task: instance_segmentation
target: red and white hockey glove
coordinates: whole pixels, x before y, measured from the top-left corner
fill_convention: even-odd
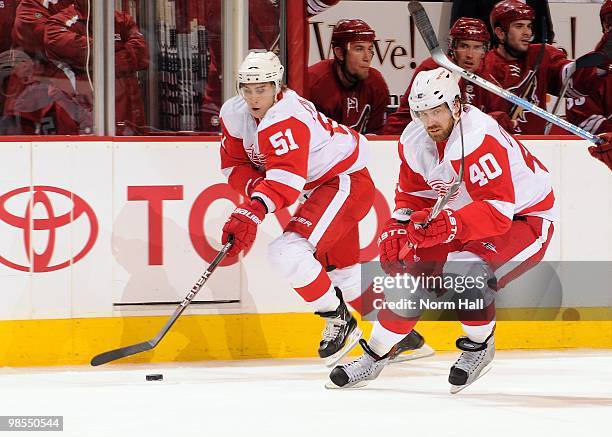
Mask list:
[[[255,198],[241,204],[235,209],[227,220],[222,230],[222,244],[226,244],[230,235],[234,235],[234,242],[227,254],[229,256],[236,256],[242,251],[248,251],[255,240],[257,231],[257,227],[262,221],[266,213],[266,209],[263,203]]]
[[[607,141],[599,145],[589,146],[588,150],[591,155],[605,164],[612,171],[612,133],[605,133],[598,136]]]
[[[448,243],[454,239],[461,231],[462,225],[460,220],[453,210],[449,209],[443,209],[437,217],[430,222],[427,226],[423,227],[432,209],[428,208],[423,210],[412,213],[410,222],[407,228],[408,238],[410,242],[418,247],[426,248],[435,246],[439,244]]]
[[[407,231],[408,223],[403,223],[391,217],[385,224],[381,234],[377,241],[379,249],[381,266],[387,274],[393,275],[402,270],[399,257],[400,250],[408,241]]]

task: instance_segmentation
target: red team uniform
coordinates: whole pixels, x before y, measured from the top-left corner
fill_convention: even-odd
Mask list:
[[[476,270],[486,275],[487,281],[477,292],[483,296],[483,309],[457,311],[467,337],[459,338],[457,345],[464,352],[452,368],[449,378],[452,394],[473,382],[493,359],[495,318],[494,292],[542,260],[553,233],[553,223],[557,218],[555,199],[548,170],[491,117],[469,104],[461,108],[458,102],[461,92],[451,72],[440,68],[420,73],[415,79],[410,99],[412,111],[441,114],[441,101],[452,109],[447,115],[427,115],[410,123],[401,135],[398,146],[400,171],[395,200],[395,210],[379,239],[382,266],[390,273],[402,272],[414,275],[450,275],[467,278]],[[361,384],[375,378],[385,365],[394,345],[413,329],[419,318],[419,311],[399,312],[392,307],[383,307],[379,312],[368,344],[362,344],[365,353],[355,361],[335,368],[330,375],[334,388]],[[450,199],[438,216],[427,221],[429,211],[457,180],[464,146],[463,178],[458,190]],[[451,121],[448,139],[435,142],[426,129],[435,129],[435,116]],[[399,248],[407,246],[408,242],[413,246],[401,263]],[[440,289],[440,293],[455,291],[451,288]],[[389,271],[385,264],[394,266],[395,271]]]
[[[321,61],[309,67],[310,99],[315,102],[318,110],[332,118],[362,133],[381,134],[386,118],[386,110],[389,99],[389,92],[387,84],[379,71],[371,67],[369,75],[365,80],[361,80],[352,88],[344,88],[340,82],[334,67],[335,60],[330,59]]]
[[[143,127],[146,123],[145,110],[140,87],[136,71],[146,70],[149,66],[149,52],[147,44],[134,19],[125,12],[115,11],[115,121],[117,125],[117,134],[122,135],[130,132],[134,133],[132,129],[127,129],[126,125],[133,124],[136,128]]]
[[[62,91],[66,96],[70,96],[76,103],[75,110],[70,113],[74,120],[87,114],[91,122],[91,115],[93,111],[93,91],[87,76],[87,53],[93,51],[93,33],[90,28],[89,39],[86,32],[87,12],[81,10],[77,5],[73,4],[50,18],[45,29],[44,42],[47,55],[56,67],[52,75],[51,82],[54,87]]]
[[[88,40],[86,27],[87,19],[87,12],[76,5],[72,5],[50,18],[45,34],[45,45],[48,56],[56,66],[51,83],[78,102],[77,111],[74,115],[75,119],[91,113],[93,108],[93,92],[87,76],[87,55],[93,48],[93,35],[90,29]],[[131,127],[143,126],[145,122],[144,106],[136,72],[148,68],[149,59],[147,45],[133,18],[125,12],[115,11],[115,91],[116,121],[119,125],[118,134],[124,134],[126,124]],[[127,132],[133,132],[131,128]]]
[[[566,98],[566,118],[570,122],[593,134],[599,134],[612,131],[612,121],[610,118],[612,115],[612,78],[609,74],[600,79],[597,92],[589,94],[588,96],[570,97]]]
[[[483,78],[535,104],[541,108],[546,109],[546,93],[558,95],[569,72],[568,66],[572,63],[561,50],[549,45],[545,46],[543,58],[533,80],[529,80],[536,64],[541,48],[541,44],[531,44],[525,56],[516,60],[508,60],[502,57],[497,50],[490,50],[485,57]],[[543,134],[546,123],[541,117],[523,109],[519,109],[518,126],[514,132],[524,134]],[[491,93],[486,94],[485,108],[510,113],[513,103]]]
[[[65,112],[61,106],[56,104],[53,90],[49,89],[48,80],[55,70],[55,66],[48,60],[44,45],[44,34],[49,18],[63,9],[72,4],[72,0],[21,0],[17,6],[15,19],[11,34],[12,38],[13,48],[24,52],[30,59],[21,59],[15,63],[9,79],[6,91],[7,96],[4,108],[4,115],[15,120],[15,133],[32,134],[65,133],[73,133],[69,131],[63,131],[60,126]]]
[[[482,43],[483,55],[488,48],[490,37],[489,33],[484,22],[471,18],[460,18],[453,25],[449,32],[449,49],[448,54],[456,64],[457,60],[453,52],[461,41],[470,41]],[[409,97],[414,79],[421,71],[435,70],[438,66],[432,58],[428,57],[420,64],[414,72],[409,85],[405,93],[401,96],[398,110],[389,116],[382,133],[392,135],[398,135],[402,133],[404,129],[412,119],[409,104]],[[459,84],[464,102],[485,110],[483,104],[485,90],[467,81],[460,79]],[[480,59],[479,63],[476,69],[475,73],[479,75],[482,74],[484,59]],[[505,118],[500,113],[498,118]]]
[[[417,248],[416,253],[420,258],[453,261],[472,261],[479,257],[487,263],[496,275],[498,289],[541,260],[552,236],[553,224],[557,216],[550,175],[547,170],[525,147],[499,127],[495,120],[473,107],[467,106],[462,116],[465,148],[464,180],[457,194],[446,207],[452,210],[462,224],[462,229],[449,244],[425,249]],[[435,143],[418,124],[413,122],[406,129],[399,140],[400,174],[396,192],[395,209],[408,208],[415,211],[431,208],[438,197],[444,194],[451,184],[459,178],[457,173],[461,157],[461,144],[457,127],[445,143]],[[381,325],[391,332],[404,336],[417,321],[398,321],[389,310],[382,310],[378,315]],[[481,323],[472,321],[466,323],[478,326],[487,324],[493,320],[494,308],[490,307],[486,313],[486,319]]]
[[[597,81],[598,85],[596,90],[588,95],[571,97],[566,99],[566,114],[567,120],[585,130],[594,134],[600,134],[612,131],[612,120],[609,119],[612,115],[612,76],[609,72]],[[601,41],[595,49],[596,51],[600,50],[609,36],[606,31],[610,29],[610,24],[612,16],[612,0],[606,0],[602,5],[600,9],[600,20],[604,34]]]
[[[372,45],[376,37],[374,30],[363,20],[355,19],[342,19],[335,25],[332,33],[331,44],[334,54],[334,59],[321,61],[308,68],[308,78],[310,89],[310,99],[316,106],[319,111],[343,124],[352,128],[361,133],[380,134],[386,121],[386,111],[389,93],[388,87],[380,72],[371,66],[373,55]]]
[[[565,81],[571,76],[572,82],[568,92],[570,96],[576,91],[582,93],[590,93],[595,91],[598,79],[593,68],[581,68],[572,73],[574,65],[561,50],[547,44],[528,44],[526,51],[510,40],[511,30],[515,38],[521,40],[530,34],[530,28],[524,25],[528,22],[533,23],[536,17],[533,8],[517,0],[505,0],[496,4],[490,15],[491,27],[496,31],[501,29],[505,36],[503,40],[496,34],[500,46],[488,52],[485,58],[485,70],[482,77],[546,110],[546,94],[559,95]],[[510,114],[518,123],[514,133],[543,135],[546,124],[545,120],[527,110],[518,108],[514,111],[512,103],[491,93],[486,93],[484,105],[487,110],[493,109]],[[519,22],[514,29],[510,28],[515,22]]]
[[[11,35],[15,18],[18,0],[5,0],[0,3],[0,54],[10,49],[12,45],[12,39]]]
[[[10,56],[11,61],[15,61],[13,55],[10,51],[12,44],[12,39],[11,35],[16,13],[17,0],[8,0],[0,2],[0,59],[2,59],[2,65],[5,65],[9,56]],[[6,96],[6,92],[8,84],[8,74],[3,74],[2,78],[0,81],[0,112],[3,109]]]
[[[301,203],[281,235],[268,246],[268,258],[273,267],[284,276],[295,290],[327,323],[317,352],[330,366],[343,357],[359,340],[362,333],[346,304],[363,313],[361,301],[361,267],[359,263],[359,242],[358,225],[373,205],[375,188],[366,166],[369,154],[367,141],[364,136],[317,111],[314,104],[281,86],[284,69],[275,53],[250,52],[238,70],[239,95],[225,102],[221,110],[222,139],[221,167],[231,186],[249,199],[235,209],[224,225],[221,242],[227,245],[232,237],[233,241],[227,253],[231,256],[248,250],[255,241],[258,226],[269,213],[293,204],[299,198]],[[424,339],[413,331],[396,346],[397,355],[420,350],[419,356],[424,356]]]
[[[231,186],[241,194],[262,199],[269,213],[293,204],[302,193],[305,199],[285,229],[285,233],[294,233],[308,240],[319,259],[327,261],[328,253],[338,272],[347,267],[353,272],[346,281],[350,286],[336,285],[342,288],[348,303],[360,295],[358,259],[359,253],[358,222],[365,216],[373,204],[374,186],[366,167],[368,156],[367,140],[356,132],[328,118],[317,111],[313,104],[287,89],[259,123],[251,116],[242,97],[236,96],[226,102],[221,109],[222,138],[221,167]],[[312,253],[305,253],[301,258],[280,260],[280,271],[290,268],[286,275],[297,292],[309,303],[320,299],[330,288],[331,282],[321,263],[316,261]],[[270,245],[282,253],[286,238],[281,237]]]

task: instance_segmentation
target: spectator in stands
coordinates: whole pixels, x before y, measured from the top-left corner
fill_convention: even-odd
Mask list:
[[[309,100],[308,74],[310,41],[310,26],[309,19],[339,3],[340,0],[303,0],[303,2],[293,1],[287,3],[287,37],[286,35],[287,46],[291,48],[287,50],[287,82],[290,88]]]
[[[451,25],[455,23],[460,17],[470,17],[480,19],[487,24],[489,32],[493,35],[493,30],[488,22],[490,13],[495,5],[501,0],[453,0],[451,15]],[[554,37],[553,25],[549,9],[548,0],[520,0],[533,8],[536,16],[534,33],[535,35],[534,41],[540,42],[544,42],[543,30],[543,26],[546,25],[546,42],[552,45]],[[495,44],[494,39],[490,43]]]
[[[74,3],[49,19],[45,32],[44,42],[47,55],[54,63],[56,67],[50,83],[66,96],[77,103],[70,114],[75,122],[84,118],[90,120],[93,108],[93,89],[91,81],[91,65],[86,64],[92,60],[93,36],[91,29],[87,30],[87,19],[89,12],[89,0],[76,0]],[[137,133],[137,127],[145,125],[144,108],[136,71],[148,68],[148,50],[143,36],[140,32],[133,18],[125,12],[115,11],[115,72],[116,76],[115,87],[115,111],[119,135]]]
[[[222,74],[222,4],[220,0],[211,0],[204,3],[205,13],[205,19],[210,50],[210,62],[207,80],[200,110],[202,127],[203,132],[220,132],[219,111],[222,104],[222,84],[221,80]],[[278,37],[280,30],[280,14],[278,3],[265,0],[254,0],[249,3],[249,49],[258,49],[273,50],[278,43]]]
[[[91,65],[87,63],[92,61],[91,53],[93,48],[93,33],[91,27],[91,20],[89,31],[86,27],[89,10],[89,4],[87,0],[75,0],[71,5],[49,18],[45,31],[44,42],[46,54],[55,66],[50,83],[63,95],[67,96],[76,102],[76,111],[69,115],[74,119],[84,117],[92,120],[93,106],[93,85],[91,81]],[[92,130],[93,124],[87,127]]]
[[[293,1],[287,2],[287,43],[291,48],[287,54],[288,60],[287,83],[298,94],[303,95],[307,88],[305,85],[309,51],[308,47],[309,37],[308,19],[320,13],[337,4],[341,0],[302,0],[301,2]],[[206,0],[204,4],[207,30],[210,47],[210,60],[209,71],[201,108],[202,130],[206,132],[220,132],[219,111],[222,103],[222,90],[220,65],[222,65],[221,40],[221,0]],[[280,35],[280,14],[278,1],[262,0],[251,0],[249,6],[249,49],[261,49],[273,51],[278,54]]]
[[[12,45],[12,39],[11,35],[15,19],[18,0],[4,0],[0,2],[0,53],[10,50]]]
[[[12,44],[12,39],[11,34],[16,14],[17,0],[5,0],[0,2],[0,115],[3,111],[10,70],[12,68],[13,58],[11,50]]]
[[[145,40],[133,17],[125,12],[115,11],[114,17],[115,45],[115,121],[117,126],[116,135],[134,135],[141,131],[142,127],[146,125],[146,116],[137,71],[146,70],[149,66],[149,51]]]
[[[612,131],[612,74],[606,74],[600,80],[596,91],[588,95],[567,97],[566,102],[566,116],[568,121],[594,134],[598,134]],[[607,40],[607,34],[612,28],[612,0],[606,0],[602,5],[600,9],[600,20],[604,36],[594,51],[600,50]]]
[[[494,30],[497,46],[494,50],[490,50],[485,57],[483,77],[546,110],[546,93],[558,95],[564,82],[574,69],[573,61],[568,60],[564,52],[548,44],[531,44],[533,36],[532,24],[536,14],[531,7],[517,0],[504,0],[495,5],[490,16],[491,25]],[[513,133],[532,134],[543,134],[546,121],[539,116],[516,106],[501,97],[488,93],[486,97],[485,107],[487,112],[492,109],[510,114],[511,120],[517,120],[518,124]],[[594,69],[583,68],[575,71],[573,84],[577,91],[590,92],[593,88],[596,80]],[[571,86],[569,92],[575,91]]]
[[[308,79],[310,88],[309,97],[319,111],[333,119],[362,133],[378,134],[382,132],[386,116],[386,109],[389,99],[388,87],[380,72],[370,65],[374,56],[373,45],[376,33],[367,23],[358,19],[342,19],[335,25],[332,35],[332,47],[335,58],[321,61],[308,68]]]
[[[66,133],[57,130],[58,118],[64,117],[63,110],[55,104],[54,97],[55,93],[49,88],[49,79],[56,67],[47,58],[44,48],[44,33],[49,17],[72,4],[72,0],[60,0],[53,2],[42,0],[21,0],[17,6],[12,33],[13,51],[11,55],[13,67],[11,71],[6,89],[6,98],[3,110],[2,134],[45,134]]]
[[[459,18],[449,32],[448,56],[459,66],[471,72],[481,74],[483,67],[483,60],[488,49],[490,37],[485,25],[481,20],[473,18]],[[408,98],[412,85],[412,80],[400,101],[400,105],[397,111],[389,116],[383,132],[390,135],[399,135],[412,119],[408,102]],[[461,80],[460,85],[465,102],[485,110],[483,103],[486,91],[471,83]],[[505,128],[513,129],[514,125],[507,114],[498,111],[489,113]],[[413,79],[419,72],[439,68],[430,56],[422,62],[414,72]]]

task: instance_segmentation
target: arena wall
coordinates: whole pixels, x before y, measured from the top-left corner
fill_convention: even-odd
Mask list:
[[[219,169],[219,138],[74,138],[58,137],[43,141],[36,137],[3,142],[3,168],[0,177],[0,365],[10,366],[88,363],[93,354],[152,338],[219,249],[220,227],[239,199],[225,183]],[[291,216],[285,209],[268,217],[260,229],[254,249],[239,261],[218,269],[160,346],[153,351],[130,358],[131,362],[315,356],[322,323],[267,263],[265,248]],[[586,142],[572,137],[550,137],[546,140],[525,138],[524,143],[551,171],[562,217],[545,259],[549,261],[612,262],[612,173],[588,155]],[[610,317],[592,317],[593,312],[610,312],[611,290],[585,286],[579,297],[566,294],[555,320],[499,322],[496,341],[499,348],[612,347],[612,324]],[[374,160],[370,168],[378,190],[377,204],[361,224],[362,261],[375,260],[377,229],[390,213],[398,167],[395,139],[380,136],[371,142]],[[452,350],[460,329],[457,322],[424,322],[418,325],[430,344],[438,350]],[[363,322],[364,330],[369,332],[370,322]]]

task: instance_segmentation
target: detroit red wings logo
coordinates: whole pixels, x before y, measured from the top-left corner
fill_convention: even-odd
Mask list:
[[[262,169],[265,168],[265,155],[261,154],[257,152],[254,144],[247,146],[243,146],[246,154],[251,162]],[[227,152],[226,141],[226,137],[224,136],[221,141],[221,145]]]
[[[254,145],[250,145],[252,146],[245,148],[245,152],[246,152],[248,157],[255,165],[259,167],[264,168],[266,162],[265,155],[258,153],[255,149]]]
[[[450,187],[456,179],[454,175],[451,180],[447,182],[437,179],[431,180],[427,182],[430,186],[438,195],[440,197],[444,196],[448,191]],[[450,202],[454,201],[457,198],[461,191],[460,187],[451,197],[449,201]]]

